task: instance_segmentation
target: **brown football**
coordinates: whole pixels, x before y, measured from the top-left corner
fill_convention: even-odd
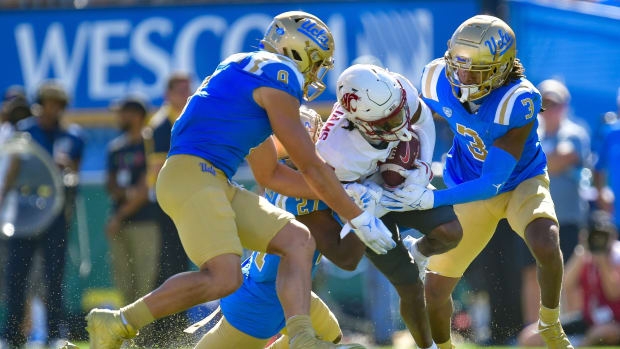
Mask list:
[[[409,141],[402,141],[395,147],[392,150],[385,162],[379,162],[379,170],[384,181],[384,186],[389,189],[395,189],[403,183],[405,178],[400,174],[407,170],[415,169],[415,160],[420,158],[420,142],[414,133],[413,138]]]

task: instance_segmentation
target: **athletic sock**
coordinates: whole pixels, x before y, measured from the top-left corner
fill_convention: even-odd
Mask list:
[[[314,330],[311,321],[310,316],[306,315],[295,315],[286,320],[286,326],[288,335],[291,340],[295,338],[299,334],[306,331],[310,330],[314,335]]]
[[[438,349],[438,348],[437,344],[433,341],[432,345],[427,348],[420,348],[423,349]]]
[[[540,307],[539,318],[542,326],[547,326],[551,325],[555,323],[559,320],[560,307],[558,305],[557,307],[553,309],[545,307],[541,303]]]
[[[450,338],[449,340],[443,343],[437,343],[436,346],[440,349],[452,349],[453,347],[452,343]],[[435,346],[435,343],[434,344]]]
[[[136,331],[140,329],[154,321],[155,319],[142,298],[120,309],[123,318],[127,321],[129,325],[133,327]]]

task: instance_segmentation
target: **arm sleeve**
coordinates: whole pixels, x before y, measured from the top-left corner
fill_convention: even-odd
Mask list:
[[[492,146],[484,162],[481,176],[477,179],[462,183],[452,188],[438,191],[434,191],[434,207],[457,204],[487,199],[497,195],[500,191],[502,185],[508,180],[518,161],[510,154],[497,146]]]

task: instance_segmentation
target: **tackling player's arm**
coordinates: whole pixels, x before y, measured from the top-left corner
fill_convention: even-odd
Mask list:
[[[298,118],[300,105],[297,99],[284,91],[268,87],[261,87],[254,90],[255,101],[267,111],[274,133],[287,150],[291,158],[312,189],[326,204],[347,220],[351,220],[361,215],[362,211],[349,197],[342,187],[333,170],[318,157],[313,143]]]
[[[516,100],[523,103],[514,103],[514,108],[504,115],[500,120],[507,119],[509,121],[505,124],[513,127],[495,141],[489,149],[483,163],[480,178],[459,184],[449,189],[434,191],[429,190],[423,187],[407,187],[402,190],[397,190],[393,193],[386,193],[384,203],[386,207],[399,210],[416,209],[427,209],[440,206],[451,205],[487,199],[499,194],[502,187],[510,177],[520,158],[527,140],[537,119],[532,117],[540,108],[540,95],[529,92],[520,94]]]
[[[434,192],[434,196],[433,207],[456,204],[487,199],[499,194],[501,188],[509,178],[521,156],[527,138],[532,129],[534,122],[530,122],[524,126],[512,129],[503,136],[497,139],[491,147],[484,161],[482,169],[481,176],[477,179],[460,184],[452,188]]]
[[[505,134],[497,139],[490,148],[483,164],[481,176],[477,179],[460,184],[452,188],[434,192],[433,207],[456,204],[487,199],[499,194],[501,188],[509,178],[517,164],[520,158],[527,140],[535,123],[535,118],[529,118],[517,109],[513,111],[513,118],[520,118],[521,125],[513,128]],[[538,101],[540,99],[533,98]],[[540,106],[538,103],[538,110]]]
[[[256,180],[259,185],[289,197],[299,197],[309,199],[318,199],[318,196],[306,182],[301,174],[282,163],[278,161],[278,152],[274,137],[269,137],[266,141],[251,151],[247,158],[249,164]]]

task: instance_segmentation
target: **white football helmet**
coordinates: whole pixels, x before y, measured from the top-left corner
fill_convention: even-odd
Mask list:
[[[337,96],[340,104],[347,112],[347,119],[371,139],[391,142],[400,140],[407,141],[412,138],[410,127],[410,112],[405,90],[396,77],[385,69],[374,65],[364,64],[358,64],[350,67],[341,74],[337,83]]]

